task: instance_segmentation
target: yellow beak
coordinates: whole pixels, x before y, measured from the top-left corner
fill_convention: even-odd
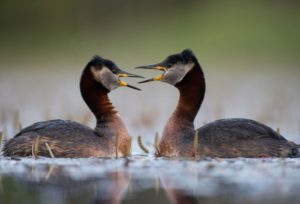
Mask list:
[[[124,81],[120,80],[119,82],[119,86],[125,86],[133,89],[140,90],[142,90],[138,88],[131,85],[130,85]]]

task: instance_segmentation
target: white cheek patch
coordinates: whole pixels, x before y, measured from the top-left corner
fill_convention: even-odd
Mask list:
[[[174,85],[180,82],[190,70],[194,67],[194,63],[190,63],[186,64],[177,64],[172,67],[165,73],[163,78],[162,81],[170,84]]]
[[[96,81],[100,82],[104,87],[111,91],[119,87],[119,79],[106,67],[102,67],[101,70],[99,70],[94,67],[92,67],[91,70]]]

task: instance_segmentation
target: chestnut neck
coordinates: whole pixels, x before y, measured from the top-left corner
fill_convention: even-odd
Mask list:
[[[193,124],[195,118],[199,110],[204,98],[205,92],[205,79],[203,71],[198,62],[196,62],[194,66],[190,72],[184,77],[182,81],[175,85],[177,89],[178,89],[180,93],[180,97],[176,108],[171,118],[175,121],[179,121],[183,122],[183,124],[189,123]]]
[[[99,82],[95,81],[95,80],[89,68],[87,67],[83,72],[81,77],[80,86],[81,95],[91,111],[92,111],[96,118],[97,122],[97,126],[112,121],[117,112],[114,107],[110,101],[108,97],[109,90],[102,86]]]

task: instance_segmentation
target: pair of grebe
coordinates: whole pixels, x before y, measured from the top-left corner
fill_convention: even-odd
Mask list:
[[[88,63],[82,74],[80,87],[83,98],[97,119],[97,124],[94,130],[75,122],[60,120],[54,120],[37,123],[22,130],[16,136],[6,143],[3,150],[5,156],[28,156],[32,154],[32,146],[36,138],[40,136],[40,144],[48,143],[56,157],[114,157],[117,149],[119,156],[127,156],[129,152],[130,138],[127,130],[108,98],[108,93],[120,86],[126,86],[138,89],[120,80],[119,77],[141,77],[123,71],[110,61],[97,56]],[[193,123],[204,98],[205,92],[205,77],[197,59],[190,49],[186,49],[180,53],[168,56],[162,63],[146,66],[141,66],[137,68],[162,70],[163,74],[157,77],[140,82],[160,81],[168,83],[176,87],[180,93],[178,105],[165,126],[159,146],[160,155],[167,157],[195,157],[194,142],[195,129]],[[296,144],[288,141],[281,135],[265,125],[252,120],[238,118],[218,120],[207,124],[197,130],[199,137],[198,142],[199,155],[204,153],[208,157],[220,157],[224,158],[243,157],[298,157],[298,149]],[[39,156],[49,156],[49,152],[45,145],[40,145]],[[118,136],[118,142],[116,147],[116,138]]]

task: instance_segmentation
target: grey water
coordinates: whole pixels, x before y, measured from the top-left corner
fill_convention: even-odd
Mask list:
[[[157,159],[146,156],[135,156],[125,159],[101,159],[97,158],[81,159],[56,159],[42,158],[38,160],[27,158],[16,160],[5,158],[0,158],[0,203],[59,203],[63,204],[70,203],[216,203],[284,203],[289,202],[296,203],[300,201],[299,193],[300,187],[300,159],[208,159],[196,161],[190,160],[178,160]]]

